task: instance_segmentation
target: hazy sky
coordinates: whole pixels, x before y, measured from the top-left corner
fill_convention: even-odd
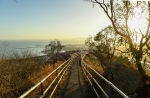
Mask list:
[[[87,37],[90,35],[94,35],[103,28],[109,24],[109,21],[104,13],[98,5],[93,8],[91,3],[86,2],[82,0],[16,0],[19,2],[15,2],[12,0],[0,0],[0,40],[21,40],[19,39],[28,40],[34,39],[32,40],[39,39],[57,39],[78,38]]]

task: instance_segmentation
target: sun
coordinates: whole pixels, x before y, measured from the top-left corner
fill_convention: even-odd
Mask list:
[[[145,35],[146,34],[147,26],[147,21],[146,16],[147,18],[146,14],[143,14],[141,9],[139,8],[135,8],[134,10],[134,14],[133,18],[128,21],[128,27],[132,34],[133,33],[134,33],[133,37],[133,41],[137,43],[139,43],[141,39],[142,36],[141,33]]]
[[[144,17],[142,13],[141,15],[142,11],[141,8],[135,8],[134,10],[134,14],[133,18],[129,21],[128,20],[128,25],[131,30],[140,31],[138,30],[144,31],[146,24],[146,20],[147,22],[145,15]]]
[[[138,20],[134,18],[133,20],[132,18],[132,20],[128,22],[129,26],[130,29],[134,29],[137,30],[139,26],[139,24]]]

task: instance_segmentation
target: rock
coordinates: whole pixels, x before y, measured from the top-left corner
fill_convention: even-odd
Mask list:
[[[118,67],[124,67],[123,63],[121,62],[129,62],[129,61],[128,57],[123,57],[125,58],[120,59],[122,58],[117,58],[115,62],[115,66]]]
[[[117,58],[119,59],[116,59],[115,64],[116,67],[124,67],[124,65],[122,63],[121,59]]]
[[[141,89],[144,85],[142,76],[137,70],[129,69],[125,67],[112,67],[114,68],[110,68],[112,69],[110,70],[113,75],[114,83],[118,88],[126,94],[129,95],[134,93]]]
[[[135,93],[131,95],[129,95],[129,98],[137,98],[139,96],[137,95],[139,94]]]
[[[124,67],[116,67],[116,65],[111,65],[111,67],[107,68],[103,74],[103,76],[111,82],[118,88],[127,95],[130,95],[130,98],[137,98],[138,95],[137,95],[144,86],[144,82],[142,76],[139,71],[132,69],[131,69]],[[114,89],[110,88],[110,86],[105,82],[102,81],[100,82],[104,84],[101,84],[104,89],[108,95],[112,97],[110,98],[121,98],[120,93],[118,96],[118,91],[117,93]],[[102,94],[102,97],[103,98],[106,98],[104,97],[103,96]],[[124,66],[123,64],[120,66]],[[110,66],[109,62],[108,65]]]
[[[113,63],[110,62],[106,63],[106,66],[107,70],[110,70],[112,65],[112,64]]]

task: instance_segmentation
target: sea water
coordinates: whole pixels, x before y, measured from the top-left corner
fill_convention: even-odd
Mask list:
[[[40,52],[44,50],[46,45],[50,43],[49,42],[48,40],[7,40],[5,41],[0,41],[0,56],[4,55],[7,56],[11,55],[13,52],[18,52],[20,55],[21,51],[27,50],[31,52],[33,54],[35,54],[39,56],[44,55],[44,54]]]

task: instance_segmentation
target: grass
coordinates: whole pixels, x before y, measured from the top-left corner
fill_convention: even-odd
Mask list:
[[[18,97],[29,89],[36,84],[42,79],[46,76],[51,72],[54,70],[52,64],[39,63],[36,58],[31,58],[31,52],[28,52],[29,54],[23,57],[20,56],[16,53],[12,55],[8,58],[3,57],[3,58],[0,59],[0,98],[16,98]],[[45,89],[48,84],[53,80],[56,75],[56,73],[55,73],[47,79],[43,84],[44,88]],[[34,96],[34,98],[39,95],[40,89],[38,88],[33,92],[30,94]],[[55,64],[55,68],[56,68],[65,61],[59,61]],[[27,52],[22,52],[25,54],[27,54]],[[27,58],[29,59],[26,59]]]
[[[150,75],[150,71],[147,71],[146,73],[149,77]]]
[[[94,56],[90,54],[87,54],[89,55],[85,57],[84,60],[85,62],[98,72],[102,74],[104,71],[100,64],[99,60]]]

